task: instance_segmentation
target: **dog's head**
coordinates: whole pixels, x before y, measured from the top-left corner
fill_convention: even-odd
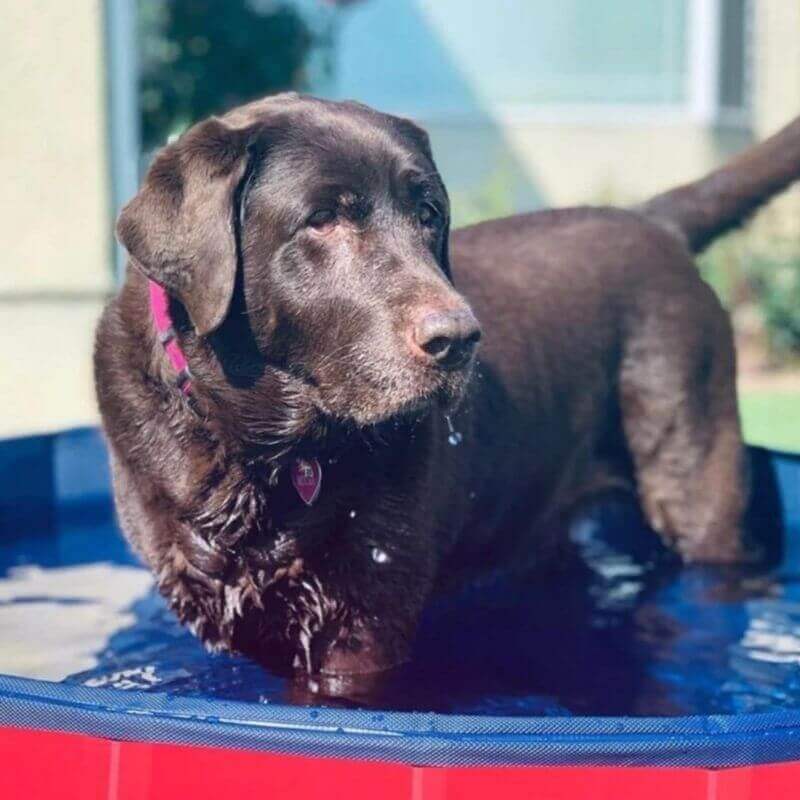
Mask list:
[[[119,237],[139,267],[181,303],[199,340],[213,352],[227,383],[239,393],[251,392],[251,414],[264,373],[279,371],[325,417],[365,426],[438,405],[448,408],[458,402],[468,381],[480,330],[470,308],[452,285],[448,260],[449,207],[446,191],[434,164],[426,134],[410,121],[382,114],[360,105],[284,95],[254,103],[196,125],[157,156],[138,195],[123,210],[117,228]]]

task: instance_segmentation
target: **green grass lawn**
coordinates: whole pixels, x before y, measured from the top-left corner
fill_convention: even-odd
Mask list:
[[[763,445],[778,449],[800,453],[800,393],[788,391],[747,391],[740,394],[740,406],[745,438],[748,443]]]

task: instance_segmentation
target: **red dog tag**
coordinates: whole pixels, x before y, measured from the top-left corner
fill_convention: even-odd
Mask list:
[[[322,477],[322,471],[319,462],[316,458],[305,459],[297,458],[292,462],[291,471],[292,484],[300,497],[307,506],[311,506],[315,501],[320,493]]]

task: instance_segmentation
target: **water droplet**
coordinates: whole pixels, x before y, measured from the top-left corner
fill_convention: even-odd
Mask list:
[[[310,692],[316,694],[320,692],[320,687],[318,682],[314,680],[309,680],[307,685]]]
[[[455,430],[450,416],[445,414],[444,418],[447,424],[449,433],[448,438],[448,443],[452,446],[458,446],[462,442],[463,438],[462,434]]]
[[[372,558],[376,563],[381,564],[389,563],[391,560],[389,555],[383,550],[377,547],[374,547],[371,552]]]

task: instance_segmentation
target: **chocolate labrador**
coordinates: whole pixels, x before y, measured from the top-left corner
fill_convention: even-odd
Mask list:
[[[492,569],[525,563],[547,569],[559,561],[570,511],[590,493],[621,484],[636,492],[650,526],[686,560],[730,561],[740,558],[742,518],[748,496],[746,463],[737,413],[734,352],[729,318],[696,270],[691,256],[800,175],[800,120],[703,180],[661,195],[635,210],[581,207],[520,215],[449,232],[449,201],[425,133],[413,123],[349,102],[330,102],[286,93],[197,124],[157,155],[137,196],[122,210],[116,230],[131,259],[126,281],[99,321],[95,358],[97,394],[111,453],[117,509],[123,529],[177,615],[211,648],[238,651],[308,683],[312,690],[334,693],[405,660],[420,613],[433,591]]]

